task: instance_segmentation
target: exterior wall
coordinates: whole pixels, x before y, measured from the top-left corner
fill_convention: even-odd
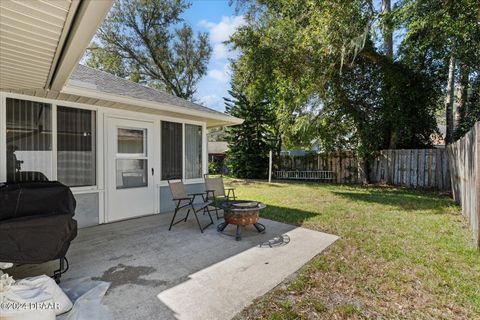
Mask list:
[[[80,228],[97,225],[99,224],[100,212],[99,193],[88,193],[84,194],[75,194],[74,196],[77,202],[77,205],[75,214],[75,218],[77,221],[79,229]]]
[[[174,211],[175,207],[175,204],[172,200],[172,196],[168,186],[161,186],[160,189],[160,213],[166,213]],[[205,188],[204,183],[196,183],[194,184],[188,184],[186,185],[186,189],[187,193],[191,193],[204,192]],[[196,197],[200,200],[202,198],[198,197]]]
[[[77,205],[75,218],[78,222],[78,227],[86,227],[107,222],[105,210],[107,195],[105,176],[105,155],[106,151],[105,126],[104,120],[107,116],[116,116],[128,119],[147,119],[154,122],[156,127],[160,127],[160,122],[164,120],[189,124],[201,125],[203,129],[202,157],[203,161],[203,173],[207,172],[208,157],[207,152],[206,123],[202,122],[164,116],[156,116],[145,113],[94,106],[86,104],[10,93],[0,92],[0,182],[6,181],[6,151],[5,102],[7,97],[49,103],[55,108],[57,104],[63,106],[82,109],[95,110],[97,115],[96,132],[97,136],[96,163],[96,185],[84,187],[73,187],[72,191],[77,201]],[[174,211],[174,204],[172,200],[167,181],[161,181],[160,160],[160,141],[161,137],[156,135],[154,141],[154,164],[156,176],[153,182],[157,189],[154,201],[155,205],[155,213],[164,213]],[[186,180],[187,192],[204,192],[203,178]],[[52,151],[51,172],[51,180],[57,180],[57,169],[61,164],[61,158],[57,157],[57,152]],[[56,136],[52,142],[52,149],[56,151]],[[56,113],[52,117],[52,122],[56,124]],[[56,125],[52,132],[56,132]]]

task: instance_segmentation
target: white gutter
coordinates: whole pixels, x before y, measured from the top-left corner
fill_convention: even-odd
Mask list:
[[[216,120],[222,122],[224,126],[241,124],[245,120],[217,112],[213,112],[203,111],[177,106],[151,101],[114,94],[97,91],[97,90],[88,88],[73,86],[68,84],[62,89],[61,93],[69,94],[91,98],[126,104],[148,108],[156,110],[171,112],[192,116],[196,116],[208,119]]]
[[[71,8],[75,10],[75,15],[69,18],[69,22],[70,26],[65,26],[70,30],[65,30],[66,36],[57,48],[58,52],[54,61],[55,65],[52,65],[46,86],[49,89],[60,91],[67,81],[71,74],[78,64],[95,33],[109,11],[112,5],[114,0],[84,0],[77,3],[74,1]],[[76,4],[79,7],[72,7]]]

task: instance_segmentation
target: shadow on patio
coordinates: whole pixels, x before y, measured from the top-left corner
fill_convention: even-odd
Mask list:
[[[242,241],[236,241],[231,237],[219,234],[212,225],[202,235],[192,216],[186,223],[181,223],[168,230],[171,214],[160,214],[151,216],[82,229],[72,244],[67,256],[70,262],[70,270],[62,277],[62,281],[86,277],[111,282],[111,286],[103,301],[113,312],[116,319],[228,319],[240,311],[255,298],[267,292],[335,241],[338,237],[261,218],[268,230],[263,234],[258,234],[253,227],[243,230]],[[56,266],[54,262],[37,266],[25,265],[8,271],[17,278],[41,274],[50,274]],[[280,240],[280,245],[269,245],[268,240]]]

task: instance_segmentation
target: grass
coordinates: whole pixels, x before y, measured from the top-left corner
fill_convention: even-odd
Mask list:
[[[480,253],[474,248],[469,229],[460,214],[460,210],[448,196],[399,188],[347,186],[303,183],[280,183],[250,182],[231,180],[229,184],[235,186],[237,195],[244,199],[254,199],[266,203],[269,207],[262,212],[263,217],[341,236],[334,245],[308,263],[291,281],[281,285],[242,312],[237,318],[244,319],[363,319],[367,318],[388,319],[469,319],[480,318]]]

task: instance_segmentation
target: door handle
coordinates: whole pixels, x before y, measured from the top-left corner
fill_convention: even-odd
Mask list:
[[[151,168],[151,173],[153,177],[154,174],[154,168]]]

